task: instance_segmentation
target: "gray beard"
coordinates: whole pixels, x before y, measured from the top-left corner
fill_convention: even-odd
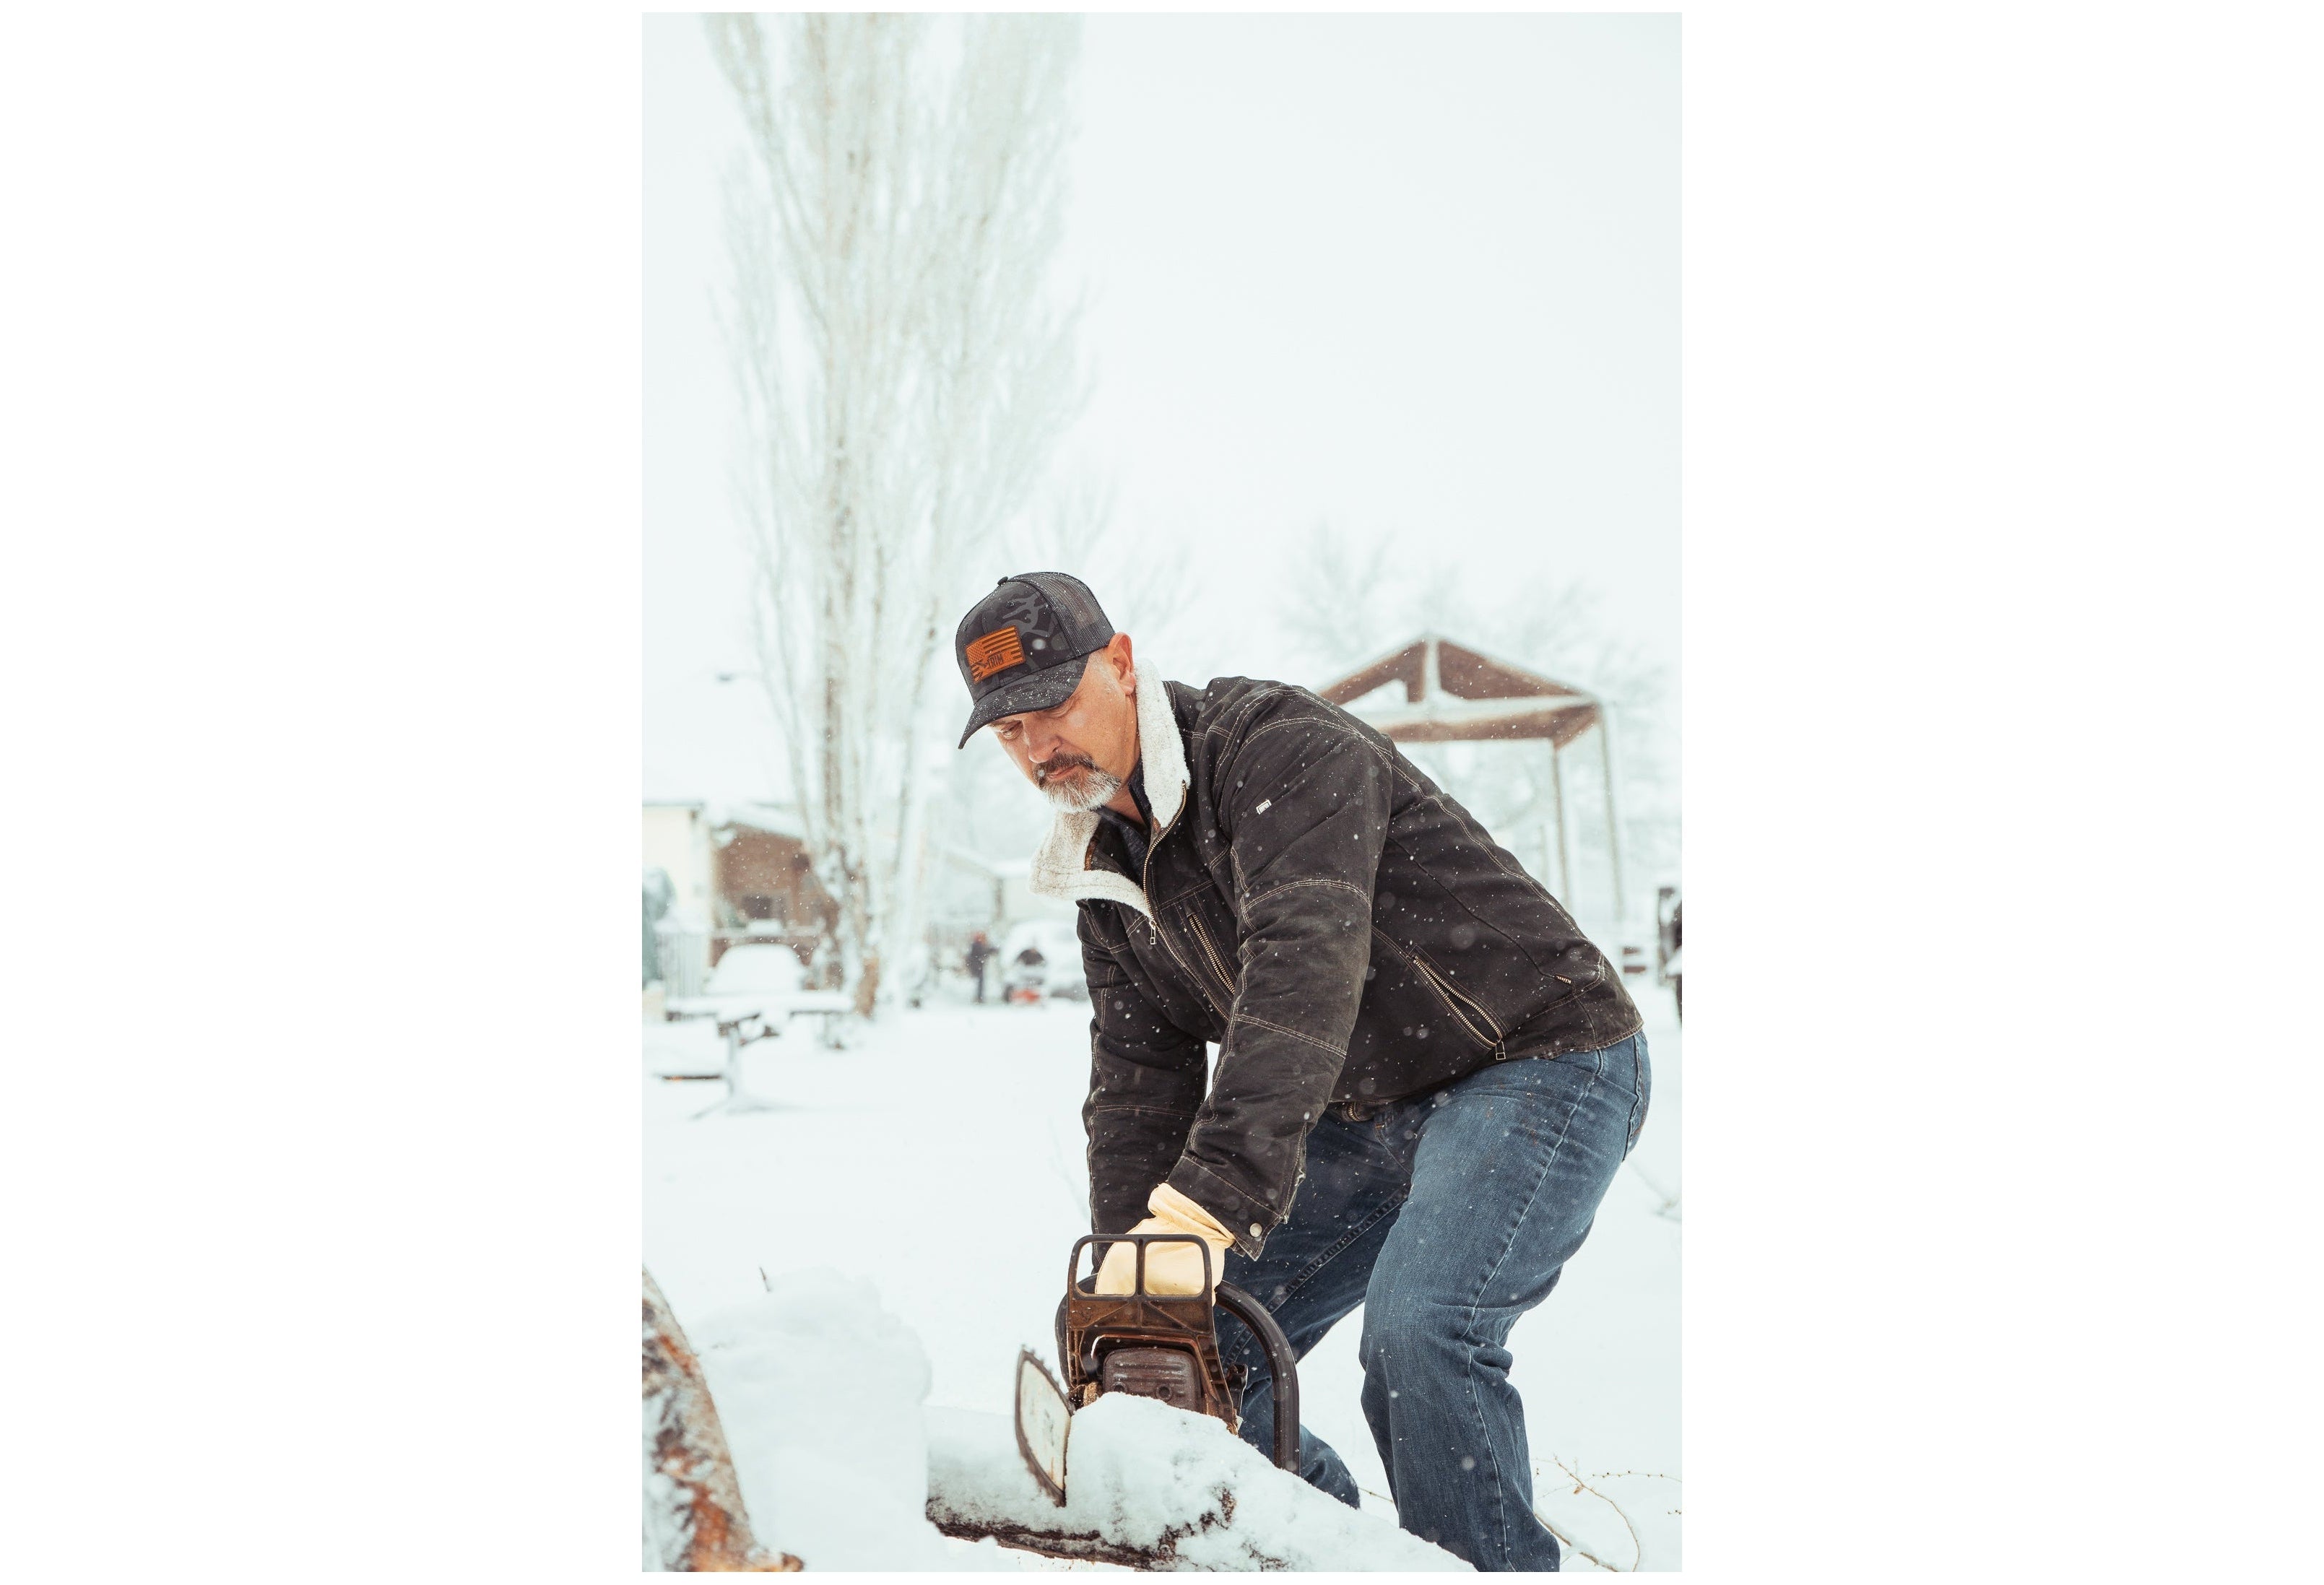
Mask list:
[[[1120,779],[1093,767],[1084,770],[1080,781],[1074,785],[1056,783],[1045,785],[1039,789],[1054,807],[1063,812],[1085,812],[1094,810],[1110,802],[1120,791],[1123,784]]]

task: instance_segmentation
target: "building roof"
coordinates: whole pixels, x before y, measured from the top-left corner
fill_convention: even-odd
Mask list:
[[[641,801],[646,809],[664,808],[690,810],[701,816],[706,825],[714,829],[750,830],[804,842],[806,830],[796,806],[753,800],[728,801],[696,798],[647,798]]]
[[[795,806],[756,801],[744,801],[709,805],[707,818],[714,826],[737,828],[785,837],[796,841],[805,841],[805,825]]]
[[[1587,690],[1536,673],[1434,633],[1424,633],[1318,690],[1323,698],[1342,705],[1393,740],[1406,742],[1545,739],[1561,748],[1599,722],[1601,705]],[[1404,686],[1404,700],[1357,704],[1398,682]]]

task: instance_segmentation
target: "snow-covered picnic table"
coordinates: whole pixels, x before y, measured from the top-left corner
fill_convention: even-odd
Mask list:
[[[841,991],[808,990],[804,987],[804,968],[798,955],[788,946],[769,943],[744,943],[729,948],[716,964],[702,994],[672,998],[665,1005],[665,1017],[671,1020],[713,1018],[731,1047],[765,1037],[781,1035],[792,1016],[811,1016],[830,1018],[846,1016],[854,1009],[852,999]],[[754,1033],[745,1031],[754,1020],[761,1027]]]
[[[716,993],[669,999],[664,1010],[670,1018],[713,1018],[722,1024],[740,1024],[756,1017],[777,1027],[791,1015],[844,1015],[853,1010],[853,1000],[841,991],[798,991]]]
[[[673,998],[665,1004],[666,1021],[713,1020],[724,1047],[720,1071],[667,1073],[665,1078],[724,1080],[728,1092],[722,1107],[741,1108],[749,1104],[742,1082],[742,1052],[744,1046],[784,1034],[793,1017],[812,1017],[823,1019],[826,1032],[853,1011],[853,1000],[842,991],[803,990],[803,968],[796,954],[779,945],[747,944],[730,948],[718,963],[703,994]]]

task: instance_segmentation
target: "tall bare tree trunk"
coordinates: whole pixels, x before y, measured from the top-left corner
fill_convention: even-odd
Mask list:
[[[818,878],[837,904],[836,957],[859,1010],[868,1015],[908,988],[900,970],[921,920],[927,769],[938,730],[925,706],[950,619],[980,581],[968,558],[1034,502],[1059,437],[1084,401],[1068,311],[1052,291],[1071,127],[1067,97],[1077,25],[1057,16],[924,16],[787,14],[768,29],[748,14],[707,18],[714,51],[742,111],[750,148],[725,187],[735,286],[728,327],[745,419],[739,488],[757,558],[754,619],[765,682]]]

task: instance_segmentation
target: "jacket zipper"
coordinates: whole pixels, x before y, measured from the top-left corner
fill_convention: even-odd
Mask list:
[[[1222,956],[1197,917],[1190,912],[1188,921],[1193,935],[1209,960],[1212,968],[1217,975],[1229,1000],[1232,1000],[1234,981],[1225,971]]]
[[[1189,785],[1183,789],[1180,808],[1167,825],[1149,839],[1145,858],[1140,867],[1139,888],[1148,899],[1148,911],[1150,926],[1178,964],[1208,996],[1208,988],[1200,973],[1181,954],[1154,910],[1148,881],[1155,852],[1185,816],[1192,803],[1192,788]],[[1225,1017],[1225,1010],[1213,1002],[1213,1010]]]

